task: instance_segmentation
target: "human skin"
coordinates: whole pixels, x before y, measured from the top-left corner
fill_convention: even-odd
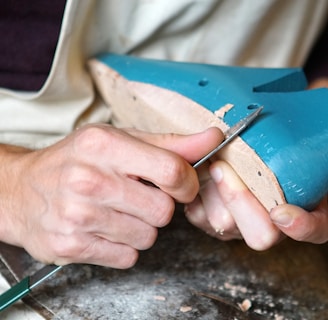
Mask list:
[[[138,251],[151,247],[157,239],[157,229],[168,224],[172,217],[176,201],[188,203],[194,199],[200,189],[197,174],[190,164],[196,161],[216,146],[223,138],[222,132],[215,127],[198,134],[187,136],[170,134],[162,135],[150,134],[134,130],[120,130],[104,124],[86,125],[74,131],[64,139],[49,147],[39,150],[33,150],[7,145],[0,145],[0,176],[2,182],[0,186],[0,240],[23,248],[36,259],[46,263],[62,265],[73,263],[88,263],[119,268],[128,268],[134,265],[138,257]],[[149,181],[158,187],[151,186],[143,181]]]
[[[226,162],[220,161],[216,161],[203,167],[199,173],[202,183],[199,194],[192,203],[188,204],[185,208],[186,215],[189,221],[207,233],[222,240],[240,239],[244,239],[248,246],[256,250],[265,250],[275,245],[287,236],[298,241],[317,243],[323,243],[328,241],[328,204],[327,197],[324,198],[316,209],[310,212],[306,211],[299,207],[289,204],[280,205],[274,208],[269,213],[258,201],[234,171]]]

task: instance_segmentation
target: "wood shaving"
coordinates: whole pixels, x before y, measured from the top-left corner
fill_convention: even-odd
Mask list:
[[[192,307],[190,306],[181,306],[180,309],[180,311],[184,313],[188,312],[192,310]]]
[[[241,310],[241,311],[245,312],[249,310],[251,308],[252,304],[250,300],[248,299],[244,299],[242,303],[238,303],[238,305]]]
[[[153,297],[155,298],[154,299],[158,301],[166,301],[166,297],[158,295],[157,295]]]
[[[227,282],[224,283],[224,288],[230,291],[230,292],[232,296],[236,296],[238,292],[239,293],[247,293],[247,288],[243,286],[237,285],[233,285]]]
[[[225,115],[228,111],[234,107],[234,105],[232,104],[226,104],[226,105],[215,111],[214,113],[218,118],[223,119]]]

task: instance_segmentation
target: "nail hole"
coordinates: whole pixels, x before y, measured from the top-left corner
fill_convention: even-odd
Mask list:
[[[247,109],[251,110],[256,109],[260,107],[260,105],[256,103],[255,103],[248,105]]]
[[[205,78],[203,79],[201,79],[198,83],[198,85],[203,87],[208,85],[209,81]]]

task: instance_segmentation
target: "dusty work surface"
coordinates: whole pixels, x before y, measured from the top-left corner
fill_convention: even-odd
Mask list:
[[[121,270],[85,265],[69,265],[38,288],[24,301],[47,319],[115,319],[120,320],[143,319],[220,319],[224,320],[265,319],[284,320],[289,319],[328,320],[328,246],[303,244],[291,241],[287,241],[266,252],[259,253],[247,248],[242,242],[221,242],[211,238],[189,224],[181,212],[178,212],[170,225],[160,231],[158,241],[152,249],[141,253],[139,261],[135,267],[129,270]],[[1,250],[2,260],[21,278],[31,273],[42,266],[34,261],[20,249],[2,245]],[[0,270],[12,285],[16,282],[3,262]],[[243,307],[249,311],[240,311]]]

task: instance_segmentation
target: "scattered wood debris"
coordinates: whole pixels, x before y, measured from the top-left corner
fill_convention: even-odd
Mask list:
[[[237,294],[238,293],[247,293],[247,288],[243,286],[237,285],[233,285],[227,282],[224,283],[224,288],[230,291],[231,295],[235,297]]]
[[[250,300],[248,299],[244,299],[242,303],[238,303],[238,305],[241,310],[241,311],[245,312],[249,310],[251,308],[252,304]]]
[[[157,295],[153,297],[155,298],[154,299],[158,301],[166,301],[166,297],[158,295]]]
[[[165,278],[158,278],[153,281],[153,282],[155,285],[159,285],[165,283],[167,279]]]
[[[188,312],[192,310],[192,307],[190,306],[188,306],[184,305],[186,306],[181,306],[180,309],[180,311],[184,313]]]
[[[226,105],[222,107],[214,112],[215,116],[216,116],[222,120],[223,120],[224,117],[227,112],[231,110],[234,106],[233,104],[226,104]]]

